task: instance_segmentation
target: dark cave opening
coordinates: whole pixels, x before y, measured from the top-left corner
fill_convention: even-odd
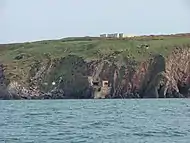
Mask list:
[[[179,81],[178,81],[177,85],[179,90],[179,93],[186,97],[189,96],[190,86],[189,84]]]

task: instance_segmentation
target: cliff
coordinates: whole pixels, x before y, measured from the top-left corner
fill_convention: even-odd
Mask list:
[[[43,41],[28,43],[24,43],[0,45],[0,60],[2,64],[0,64],[0,99],[66,99],[71,98],[76,99],[87,98],[178,98],[182,97],[185,98],[190,97],[190,34],[180,34],[182,35],[158,36],[148,36],[125,39],[106,39],[86,37],[82,38],[72,38],[50,41]]]

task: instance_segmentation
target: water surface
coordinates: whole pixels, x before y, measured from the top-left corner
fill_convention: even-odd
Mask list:
[[[30,101],[0,101],[0,142],[13,143],[64,143],[62,142],[81,143],[85,142],[92,143],[166,143],[190,143],[190,100],[186,99],[153,99],[151,100],[52,100]]]

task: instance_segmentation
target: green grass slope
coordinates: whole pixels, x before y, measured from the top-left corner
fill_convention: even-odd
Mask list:
[[[54,40],[22,43],[12,44],[0,45],[0,61],[6,65],[6,72],[7,76],[11,79],[15,79],[20,80],[24,78],[22,77],[27,77],[29,70],[32,64],[36,61],[43,61],[47,59],[47,53],[51,59],[55,59],[65,57],[68,55],[76,55],[83,58],[84,60],[89,61],[99,59],[106,57],[115,53],[119,53],[119,56],[131,58],[135,59],[137,62],[146,60],[152,55],[157,54],[161,54],[166,56],[177,46],[182,46],[190,43],[190,35],[180,35],[178,36],[159,36],[149,37],[145,36],[133,38],[117,39],[104,39],[92,37],[70,38],[63,39],[59,40]]]

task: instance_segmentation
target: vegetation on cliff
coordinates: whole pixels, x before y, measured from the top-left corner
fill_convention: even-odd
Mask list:
[[[89,74],[88,68],[88,64],[85,63],[90,63],[94,61],[104,61],[112,66],[113,62],[115,66],[120,67],[120,83],[125,73],[125,66],[128,66],[128,70],[130,75],[129,78],[133,76],[134,72],[141,63],[146,61],[150,59],[156,55],[160,55],[167,58],[174,50],[177,47],[187,48],[190,43],[190,35],[186,34],[187,35],[155,36],[144,36],[132,38],[118,39],[110,39],[90,37],[76,38],[69,38],[57,40],[52,40],[33,42],[0,45],[0,60],[5,67],[5,73],[6,81],[7,86],[11,81],[19,81],[20,84],[30,87],[34,84],[40,85],[40,90],[47,91],[54,88],[51,82],[54,81],[65,81],[60,84],[61,88],[68,89],[64,91],[74,95],[84,94],[82,93],[88,86],[88,81],[87,77]],[[154,78],[154,73],[152,73],[144,84],[145,87],[150,77],[151,78]],[[35,74],[39,72],[41,76],[44,71],[43,77],[37,78],[39,77]],[[102,73],[102,77],[106,77],[106,73],[110,72],[108,71]],[[163,71],[165,67],[157,67],[162,71]],[[48,86],[45,86],[44,82],[48,84]],[[31,82],[37,80],[35,83]],[[147,91],[142,92],[149,92],[148,88]],[[113,68],[113,66],[107,69]],[[114,69],[112,75],[112,77],[114,73]],[[105,67],[102,68],[106,69]]]

